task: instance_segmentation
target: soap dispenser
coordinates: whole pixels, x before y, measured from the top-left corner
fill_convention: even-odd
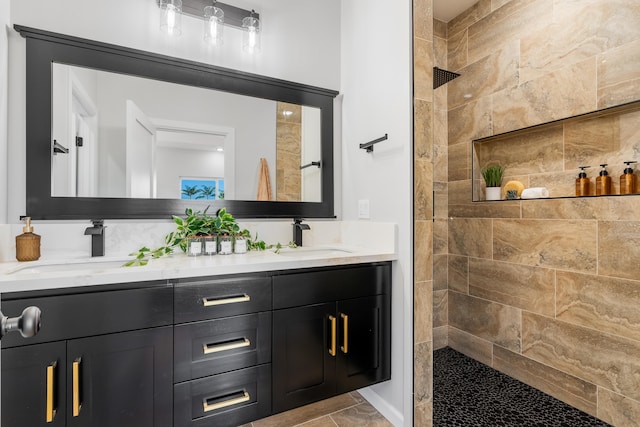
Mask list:
[[[588,166],[580,166],[579,168],[581,171],[578,176],[575,183],[576,185],[576,196],[580,197],[583,196],[590,196],[590,180],[587,176],[585,169],[590,167]]]
[[[16,259],[19,261],[34,261],[40,259],[40,244],[41,236],[33,233],[34,228],[31,225],[31,218],[25,216],[26,224],[23,228],[23,234],[16,236]]]
[[[605,195],[611,195],[612,182],[611,178],[608,174],[606,168],[607,164],[601,164],[602,169],[599,173],[599,175],[596,179],[596,196]]]
[[[623,163],[627,166],[626,167],[623,174],[620,177],[620,194],[632,194],[636,192],[636,177],[633,170],[630,165],[638,162],[634,161],[628,161]]]

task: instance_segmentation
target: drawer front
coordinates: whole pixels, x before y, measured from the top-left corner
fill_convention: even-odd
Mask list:
[[[40,343],[154,327],[171,325],[173,320],[173,287],[165,282],[164,285],[124,290],[93,292],[2,301],[2,312],[7,316],[19,316],[24,308],[33,305],[39,307],[42,311],[41,329],[36,336],[26,339],[16,333],[5,336],[2,340],[2,348]]]
[[[391,273],[391,263],[379,263],[375,264],[356,265],[331,269],[312,271],[274,276],[273,285],[274,309],[278,309],[312,304],[323,303],[338,300],[390,293]]]
[[[174,427],[188,426],[195,427],[214,426],[219,427],[238,426],[270,415],[271,407],[271,364],[266,364],[258,366],[221,374],[174,385]]]
[[[177,325],[174,329],[174,382],[180,382],[265,363],[270,362],[271,354],[271,312],[259,313]]]
[[[271,310],[271,277],[245,276],[219,279],[185,281],[181,280],[177,283],[175,289],[175,323],[180,323],[225,317]]]

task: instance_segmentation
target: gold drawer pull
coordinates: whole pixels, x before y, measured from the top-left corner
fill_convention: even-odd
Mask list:
[[[54,406],[55,380],[55,370],[57,366],[57,362],[52,362],[48,367],[47,365],[46,378],[46,423],[52,423],[58,410]]]
[[[250,296],[246,294],[242,295],[224,298],[217,298],[213,297],[209,298],[202,298],[203,305],[206,307],[213,306],[229,304],[235,303],[246,302],[250,301]]]
[[[343,322],[343,344],[340,348],[343,353],[346,354],[348,353],[348,321],[349,319],[347,314],[341,313],[341,317]]]
[[[208,354],[220,352],[250,346],[251,344],[250,340],[246,338],[236,340],[219,343],[203,344],[203,353]]]
[[[79,416],[82,405],[80,398],[80,365],[82,361],[81,358],[77,358],[73,363],[72,368],[72,413],[73,417]]]
[[[241,396],[227,400],[222,401],[215,403],[209,404],[208,401],[213,399],[203,399],[203,406],[204,412],[208,412],[223,408],[237,404],[249,401],[251,396],[245,390]]]
[[[336,338],[337,332],[337,319],[333,315],[329,315],[329,318],[331,326],[331,346],[329,350],[329,354],[332,356],[336,356],[337,336]]]

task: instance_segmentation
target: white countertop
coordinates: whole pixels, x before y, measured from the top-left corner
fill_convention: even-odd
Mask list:
[[[132,282],[245,273],[355,264],[396,260],[398,255],[393,250],[349,245],[334,244],[292,249],[286,248],[277,253],[271,250],[261,251],[251,251],[245,254],[221,255],[190,257],[180,252],[169,256],[150,260],[146,266],[122,267],[123,263],[133,258],[124,256],[51,260],[27,262],[10,262],[0,263],[0,293],[73,287]]]

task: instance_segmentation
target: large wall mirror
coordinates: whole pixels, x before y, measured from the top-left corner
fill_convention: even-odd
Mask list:
[[[225,207],[238,218],[333,217],[333,101],[336,91],[304,85],[20,26],[15,27],[27,40],[27,214],[35,219],[162,218],[182,214],[187,206],[197,209]]]

